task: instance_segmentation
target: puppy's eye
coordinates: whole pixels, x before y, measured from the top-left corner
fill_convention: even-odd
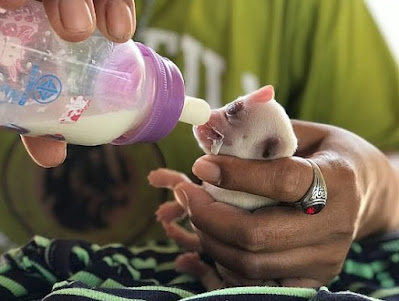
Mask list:
[[[232,116],[238,113],[243,107],[243,105],[242,101],[237,101],[230,104],[226,107],[226,115],[228,116]]]

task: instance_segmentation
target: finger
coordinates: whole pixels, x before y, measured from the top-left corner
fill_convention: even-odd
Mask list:
[[[25,5],[28,1],[29,0],[0,0],[0,7],[4,9],[16,9]]]
[[[78,42],[87,39],[94,31],[96,27],[96,17],[93,0],[42,0],[49,20],[53,28],[62,39],[72,42]]]
[[[176,258],[175,263],[177,271],[188,273],[201,280],[202,284],[206,287],[208,291],[223,288],[223,282],[218,275],[215,269],[203,262],[197,253],[185,253],[180,255]]]
[[[34,137],[21,136],[22,141],[29,154],[36,164],[40,166],[48,168],[57,166],[63,163],[66,157],[66,143],[59,141],[55,141],[42,138]]]
[[[296,278],[306,278],[317,279],[324,283],[331,279],[338,274],[341,269],[347,251],[349,247],[337,248],[332,245],[317,245],[287,250],[281,252],[265,253],[257,253],[249,252],[226,245],[206,234],[197,230],[201,243],[204,252],[212,257],[217,263],[247,279],[253,280],[258,279],[271,280],[275,279]]]
[[[118,42],[124,42],[130,39],[133,35],[135,31],[136,25],[135,6],[133,0],[97,0],[95,3],[95,7],[97,18],[97,26],[104,36],[113,41]]]
[[[179,201],[186,204],[188,213],[192,224],[201,231],[228,245],[255,252],[275,252],[317,244],[324,238],[332,241],[338,239],[351,238],[352,232],[351,224],[353,219],[350,215],[350,210],[339,211],[339,217],[342,222],[337,223],[337,211],[330,209],[329,204],[317,215],[307,215],[298,210],[291,207],[284,207],[280,206],[268,207],[251,212],[220,202],[216,202],[209,194],[199,187],[189,183],[182,183],[178,185],[178,189],[185,192],[179,196],[184,199]]]
[[[170,223],[170,222],[184,218],[186,216],[186,212],[184,209],[178,202],[174,201],[169,201],[170,202],[168,202],[161,204],[156,212],[157,221],[160,222]]]
[[[312,167],[308,161],[299,157],[294,157],[265,161],[240,159],[236,157],[226,156],[205,155],[197,160],[193,166],[193,173],[202,180],[223,188],[231,190],[236,190],[262,196],[266,196],[278,201],[290,202],[294,202],[300,199],[308,190],[313,180],[313,172]]]
[[[281,285],[274,280],[266,279],[250,279],[243,277],[243,275],[234,272],[228,269],[221,265],[216,263],[217,270],[224,282],[224,287],[253,286],[279,286]]]
[[[190,232],[186,230],[186,229],[174,222],[170,223],[162,223],[162,225],[168,237],[171,238],[176,241],[177,244],[181,247],[187,250],[192,251],[200,252],[202,251],[202,247],[199,239],[196,233]]]
[[[151,185],[157,188],[163,188],[174,189],[179,183],[184,182],[191,182],[191,180],[184,174],[173,170],[162,168],[158,169],[150,172],[147,178],[150,184]]]

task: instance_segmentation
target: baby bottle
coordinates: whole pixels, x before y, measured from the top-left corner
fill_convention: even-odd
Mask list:
[[[193,124],[203,124],[210,118],[210,108],[205,101],[185,96],[184,83],[179,69],[171,62],[144,45],[131,40],[122,44],[110,42],[99,33],[80,43],[70,43],[62,40],[53,32],[45,14],[42,4],[32,0],[24,7],[17,10],[8,10],[0,9],[0,127],[16,130],[23,135],[46,137],[80,145],[121,144],[158,141],[169,134],[180,120]]]

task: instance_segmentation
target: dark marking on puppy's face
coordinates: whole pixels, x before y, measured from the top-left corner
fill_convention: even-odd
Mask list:
[[[268,137],[263,144],[263,150],[262,157],[266,159],[271,159],[275,157],[277,155],[281,145],[281,139],[277,137]]]

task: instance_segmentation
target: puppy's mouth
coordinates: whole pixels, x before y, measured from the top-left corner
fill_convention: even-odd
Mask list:
[[[217,155],[219,152],[223,144],[224,135],[214,126],[212,126],[209,122],[203,125],[194,126],[193,130],[196,138],[205,152],[204,153]]]

